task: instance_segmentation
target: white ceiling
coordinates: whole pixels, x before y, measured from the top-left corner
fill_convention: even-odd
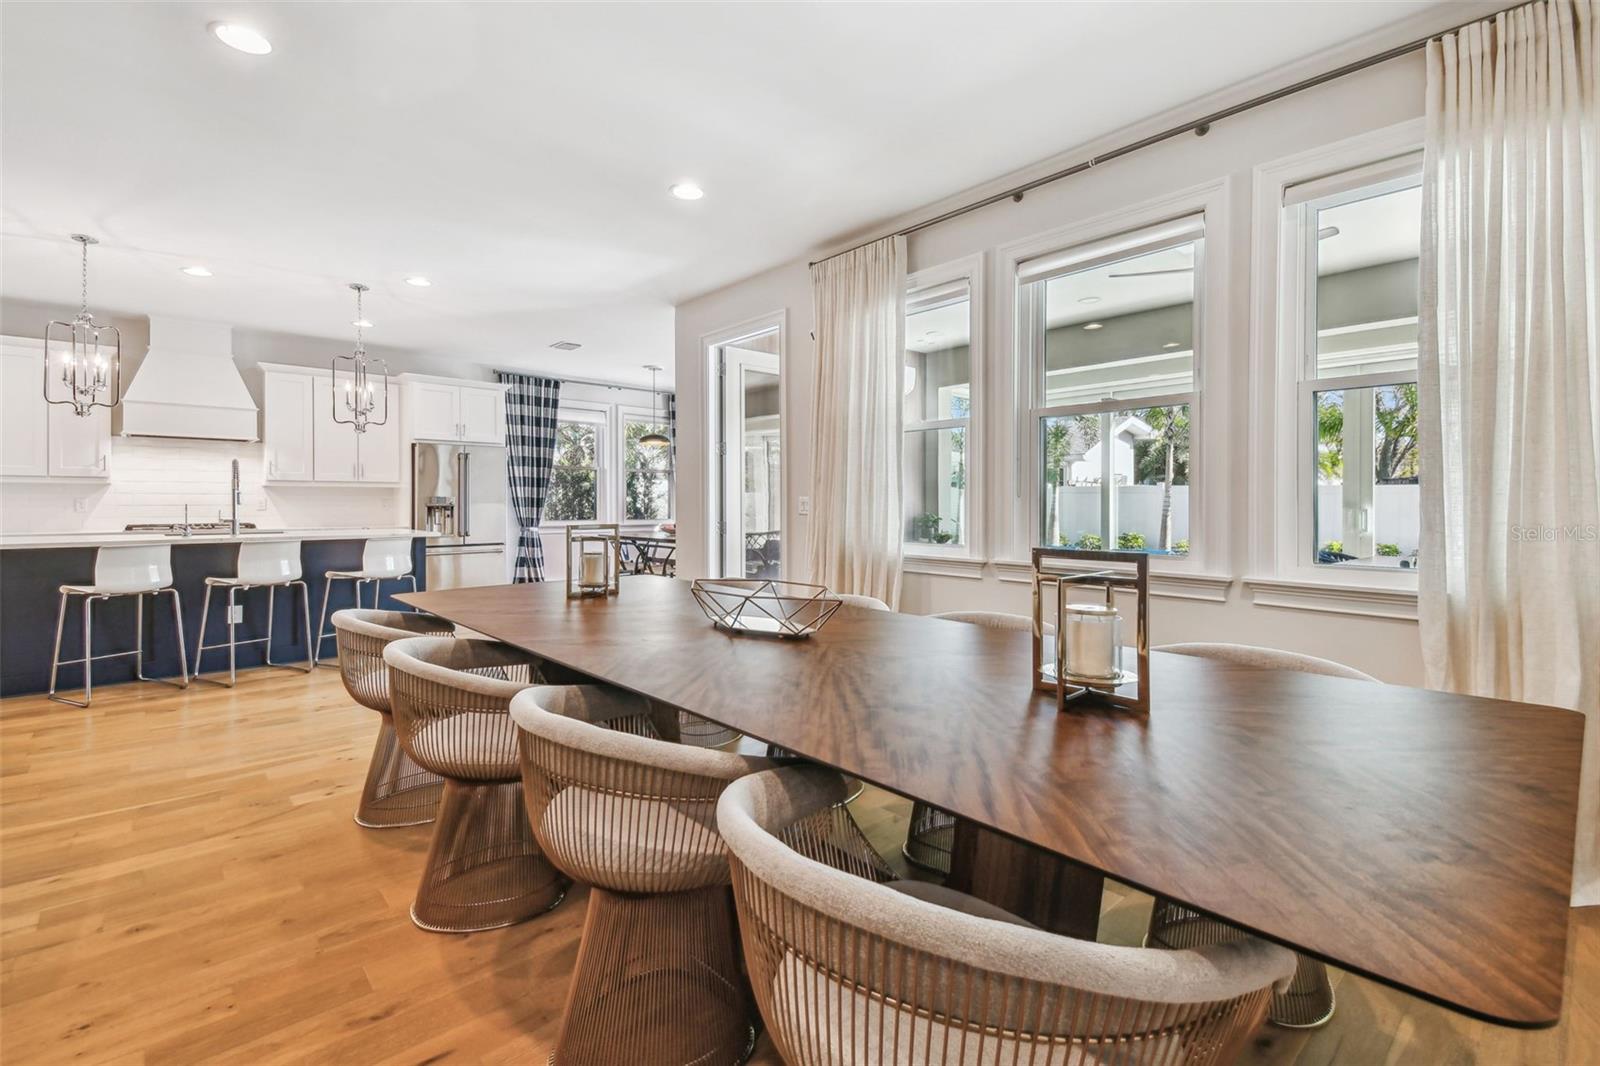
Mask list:
[[[841,4],[424,4],[62,3],[6,4],[0,59],[4,294],[65,304],[76,300],[77,259],[66,233],[83,230],[103,238],[92,263],[92,303],[101,310],[208,317],[250,327],[341,338],[350,332],[349,280],[370,283],[371,342],[558,372],[647,382],[644,363],[672,364],[672,303],[797,257],[829,241],[1431,6],[1432,2],[1303,3]],[[273,54],[256,58],[224,48],[205,32],[212,19],[253,24],[274,42]],[[670,199],[666,186],[688,177],[708,190],[696,204]],[[209,266],[216,276],[200,281],[177,273],[190,262]],[[429,290],[402,284],[409,272],[433,278]],[[584,343],[575,354],[549,350],[560,339]]]

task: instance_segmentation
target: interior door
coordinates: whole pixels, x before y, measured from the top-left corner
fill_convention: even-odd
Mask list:
[[[778,578],[781,574],[783,495],[781,479],[781,415],[779,403],[779,356],[729,345],[721,350],[720,376],[722,416],[718,450],[721,461],[721,500],[719,530],[721,537],[722,577]]]

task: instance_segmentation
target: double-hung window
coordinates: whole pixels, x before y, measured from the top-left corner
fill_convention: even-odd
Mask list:
[[[1421,220],[1420,156],[1413,154],[1287,187],[1284,194],[1285,268],[1292,273],[1285,288],[1290,336],[1299,338],[1297,406],[1301,558],[1320,566],[1414,568],[1420,533],[1419,453],[1417,380],[1418,284]]]
[[[972,295],[970,279],[961,278],[911,290],[906,303],[903,402],[904,437],[902,467],[906,548],[913,554],[965,552],[971,542],[968,486],[972,452]]]
[[[668,445],[640,441],[649,436],[671,438],[671,427],[653,416],[625,413],[622,418],[624,483],[623,522],[664,521],[672,517],[673,465],[673,448]]]
[[[1197,278],[1203,277],[1204,215],[1195,214],[1036,258],[1018,265],[1020,333],[1031,378],[1031,419],[1037,494],[1037,544],[1088,549],[1124,549],[1183,556],[1191,551],[1191,441],[1195,438],[1197,340],[1200,336]]]
[[[603,477],[603,444],[606,421],[603,413],[563,410],[558,417],[556,445],[543,516],[544,522],[567,522],[594,521],[599,516]]]

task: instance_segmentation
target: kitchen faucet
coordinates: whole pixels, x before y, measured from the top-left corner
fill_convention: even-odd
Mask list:
[[[239,461],[236,457],[231,464],[231,510],[229,528],[231,536],[238,537],[240,530],[238,511],[241,500],[240,475],[240,466]]]

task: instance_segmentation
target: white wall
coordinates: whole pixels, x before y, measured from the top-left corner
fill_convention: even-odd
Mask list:
[[[1265,535],[1268,517],[1249,512],[1247,426],[1251,304],[1251,171],[1261,163],[1418,117],[1423,110],[1424,70],[1421,54],[1412,54],[1218,123],[1205,138],[1186,135],[1086,173],[1033,190],[1020,204],[1009,200],[911,235],[908,245],[910,271],[921,270],[980,252],[989,253],[985,362],[990,368],[1014,357],[991,343],[1009,292],[994,279],[994,249],[1009,242],[1121,210],[1219,178],[1227,180],[1227,232],[1208,232],[1208,241],[1225,243],[1231,273],[1223,297],[1229,343],[1205,354],[1204,416],[1229,427],[1226,466],[1209,481],[1224,512],[1225,543],[1207,559],[1207,568],[1235,578],[1221,603],[1163,596],[1151,606],[1154,642],[1227,639],[1335,657],[1392,682],[1421,684],[1420,646],[1414,621],[1258,606],[1245,584],[1252,531]],[[809,519],[798,516],[795,498],[810,491],[813,356],[811,292],[807,262],[796,261],[679,305],[676,325],[679,414],[680,575],[701,575],[707,570],[707,450],[713,428],[707,416],[708,370],[702,338],[771,312],[787,312],[784,376],[788,420],[785,440],[790,480],[786,515],[790,576],[803,577]],[[1210,110],[1419,34],[1408,24],[1383,40],[1359,42],[1266,80],[1181,109],[986,186],[991,192]],[[900,609],[915,612],[984,608],[1026,613],[1029,586],[989,568],[980,578],[907,573]],[[994,458],[999,435],[1013,432],[1014,415],[1004,399],[989,404],[984,454]],[[1465,6],[1430,14],[1439,27],[1478,12]],[[907,221],[975,197],[965,195],[909,214]],[[982,470],[993,485],[1001,474],[991,464]],[[1021,552],[1003,544],[990,557]]]

